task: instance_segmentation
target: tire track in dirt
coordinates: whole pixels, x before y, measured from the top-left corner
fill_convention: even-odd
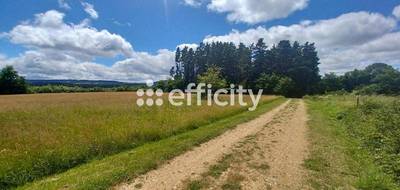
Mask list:
[[[287,190],[306,189],[310,189],[306,184],[307,171],[302,166],[304,161],[307,157],[307,149],[309,145],[307,139],[307,117],[305,105],[302,100],[295,100],[288,107],[274,117],[273,121],[269,123],[261,130],[254,135],[249,136],[239,143],[235,145],[231,153],[227,154],[214,165],[210,167],[208,171],[199,176],[188,178],[182,189],[247,189],[251,190],[266,189],[283,189]]]
[[[275,115],[286,109],[290,102],[290,100],[283,104],[251,121],[239,125],[235,128],[226,132],[223,134],[181,155],[176,157],[166,164],[155,170],[153,170],[143,175],[138,177],[129,183],[121,184],[113,188],[114,189],[124,190],[133,189],[147,189],[151,190],[172,189],[181,189],[184,181],[192,176],[198,176],[202,173],[208,170],[209,166],[217,162],[224,154],[228,154],[232,149],[234,145],[241,141],[247,136],[255,134],[264,128],[264,125],[272,121]]]

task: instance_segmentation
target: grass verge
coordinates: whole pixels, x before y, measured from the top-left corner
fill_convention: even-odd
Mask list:
[[[309,158],[305,162],[305,167],[309,169],[311,174],[309,180],[310,185],[315,189],[377,189],[381,190],[392,189],[399,189],[391,179],[391,177],[386,174],[375,164],[371,154],[366,150],[362,148],[362,143],[357,139],[352,137],[349,133],[345,124],[338,119],[342,113],[344,113],[350,105],[346,100],[340,100],[311,98],[307,100],[309,114],[310,116],[309,125],[310,129],[311,151]]]
[[[86,189],[106,189],[121,182],[125,181],[137,176],[157,167],[166,161],[188,150],[194,146],[207,141],[221,134],[227,130],[236,126],[237,124],[245,122],[255,118],[261,114],[271,110],[285,101],[282,97],[267,102],[259,106],[257,110],[253,112],[245,112],[219,120],[211,124],[203,126],[191,131],[174,136],[155,142],[146,144],[137,148],[98,160],[71,169],[63,173],[51,176],[39,181],[34,182],[18,188],[19,189]]]

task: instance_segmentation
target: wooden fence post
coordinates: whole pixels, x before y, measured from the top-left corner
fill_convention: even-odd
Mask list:
[[[357,107],[359,107],[360,101],[360,96],[358,94],[357,99]]]

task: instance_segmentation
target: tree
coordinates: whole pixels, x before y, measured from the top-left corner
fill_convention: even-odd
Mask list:
[[[318,87],[320,80],[319,70],[318,65],[320,64],[314,44],[306,43],[304,45],[300,45],[298,42],[294,42],[293,45],[288,40],[283,40],[278,43],[278,45],[272,47],[268,54],[271,56],[270,72],[273,73],[290,78],[294,84],[295,89],[291,91],[290,97],[301,97],[307,94],[313,94],[318,92]]]
[[[175,54],[175,66],[170,69],[170,73],[171,77],[173,77],[175,80],[182,79],[183,71],[182,66],[181,51],[179,47],[178,47]]]
[[[252,53],[252,57],[253,61],[251,62],[250,62],[252,67],[251,72],[251,76],[249,77],[249,81],[250,83],[255,83],[258,78],[264,73],[267,74],[271,74],[271,68],[269,64],[267,45],[264,43],[264,39],[262,38],[260,39],[259,39],[257,43],[251,47]],[[255,86],[254,85],[254,84],[249,86],[251,87]]]
[[[0,73],[0,94],[20,94],[27,93],[27,86],[24,77],[19,76],[12,66],[7,66],[1,70]]]
[[[347,72],[342,76],[338,76],[333,73],[327,74],[324,77],[321,82],[321,84],[323,91],[328,92],[341,90],[345,90],[349,92],[355,91],[358,94],[366,94],[364,95],[379,94],[396,95],[400,94],[400,72],[391,66],[383,63],[374,63],[361,70],[356,69],[352,71]]]
[[[343,77],[343,81],[344,87],[346,91],[350,92],[357,88],[370,84],[371,80],[371,76],[366,72],[362,70],[355,69],[354,71],[346,72],[344,76]]]
[[[276,74],[273,74],[269,75],[265,73],[263,73],[259,78],[256,83],[256,88],[261,89],[263,89],[264,93],[269,94],[273,94],[282,95],[287,97],[291,97],[295,88],[293,80],[290,78],[285,76],[281,76]]]
[[[334,73],[328,73],[330,74],[325,74],[325,76],[323,77],[321,82],[323,89],[324,92],[328,92],[337,91],[344,89],[343,83],[342,82],[341,77],[339,77]]]
[[[207,71],[201,75],[198,76],[198,82],[200,83],[211,84],[212,86],[213,91],[217,90],[218,89],[226,88],[227,87],[227,83],[225,79],[221,76],[221,69],[217,67],[214,66],[207,69]]]
[[[263,92],[266,94],[275,94],[275,88],[278,83],[279,82],[281,77],[275,74],[271,74],[271,75],[264,73],[263,72],[257,80],[256,79],[255,87],[258,89],[263,89]]]
[[[377,85],[376,92],[374,93],[381,94],[390,94],[388,95],[400,94],[400,72],[395,69],[391,66],[386,64],[381,63],[377,63],[369,66],[365,69],[365,73],[366,71],[371,77],[371,84],[375,84]]]
[[[278,94],[288,97],[291,97],[295,88],[295,84],[291,78],[283,76],[283,77],[280,78],[277,84],[274,89],[274,91],[277,95]]]
[[[243,43],[240,43],[237,50],[237,58],[236,70],[235,75],[236,77],[234,81],[231,81],[231,83],[236,84],[240,84],[245,86],[249,86],[248,84],[249,80],[248,82],[251,72],[252,68],[251,59],[252,61],[251,54],[251,50],[248,46],[247,48]]]

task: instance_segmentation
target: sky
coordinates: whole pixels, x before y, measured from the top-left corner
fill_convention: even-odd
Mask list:
[[[96,80],[112,80],[130,82],[142,82],[150,79],[159,80],[168,78],[170,68],[174,65],[174,50],[185,45],[195,48],[199,42],[225,41],[250,45],[260,38],[264,38],[269,47],[281,40],[286,40],[315,43],[321,63],[320,68],[321,74],[330,72],[343,73],[350,70],[363,68],[371,63],[383,62],[400,69],[400,0],[270,0],[115,0],[111,1],[93,0],[1,0],[0,4],[0,68],[10,64],[22,75],[29,79],[73,79]]]

